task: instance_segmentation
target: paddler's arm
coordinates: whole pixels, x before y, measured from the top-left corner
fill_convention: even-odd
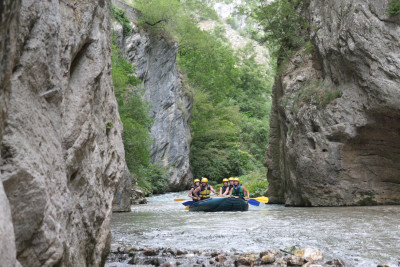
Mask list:
[[[243,191],[246,192],[247,196],[247,200],[248,199],[250,198],[249,193],[249,192],[246,187],[242,186]]]
[[[198,199],[200,199],[200,198],[197,194],[198,190],[199,192],[201,188],[199,187],[197,188],[195,188],[197,189],[193,191],[194,196]]]
[[[222,196],[223,195],[222,190],[222,186],[220,189],[219,196]]]
[[[213,187],[211,185],[210,187],[211,191],[215,194],[217,194],[217,193]]]
[[[192,187],[191,190],[189,192],[188,196],[192,198],[194,197],[193,192],[194,189]]]
[[[233,188],[231,188],[229,192],[229,197],[231,197],[233,192]]]

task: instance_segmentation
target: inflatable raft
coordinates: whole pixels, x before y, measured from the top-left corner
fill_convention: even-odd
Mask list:
[[[193,212],[202,211],[207,212],[230,211],[247,211],[249,206],[249,204],[244,200],[239,198],[229,197],[216,197],[212,198],[196,202],[189,206],[189,211],[195,211]]]

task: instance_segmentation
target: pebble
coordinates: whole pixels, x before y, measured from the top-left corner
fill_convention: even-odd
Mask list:
[[[222,264],[227,260],[226,256],[223,254],[221,254],[216,257],[216,261]]]
[[[272,254],[266,254],[268,255],[264,255],[261,260],[262,263],[265,264],[270,264],[275,262],[275,256]]]
[[[154,256],[158,255],[158,251],[156,250],[147,250],[142,253],[146,256]]]
[[[309,262],[322,261],[324,258],[323,254],[320,250],[309,248],[305,248],[307,249],[302,249],[296,252],[296,255],[305,259]]]
[[[337,259],[329,261],[322,265],[323,255],[321,251],[315,249],[307,248],[299,250],[295,255],[285,256],[279,253],[275,250],[266,250],[258,254],[250,253],[245,254],[237,252],[205,251],[186,251],[170,249],[158,249],[150,248],[140,249],[128,246],[126,247],[119,247],[115,250],[111,252],[107,260],[109,264],[125,261],[127,264],[140,265],[149,264],[155,266],[206,266],[256,266],[266,265],[283,266],[321,267],[340,267],[345,266],[343,261]]]
[[[343,261],[339,259],[333,259],[335,260],[327,261],[325,264],[330,267],[332,266],[337,267],[344,267],[345,265]]]
[[[286,261],[288,266],[301,266],[306,263],[304,259],[298,256],[292,255],[294,256],[292,256],[285,258],[285,262]]]

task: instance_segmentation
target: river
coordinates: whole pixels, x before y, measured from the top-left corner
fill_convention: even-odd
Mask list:
[[[195,213],[186,211],[179,201],[175,203],[172,199],[186,197],[186,192],[160,195],[148,198],[148,205],[132,206],[130,213],[114,213],[112,219],[112,248],[125,245],[141,248],[169,248],[187,250],[214,250],[248,252],[258,253],[267,249],[283,249],[295,245],[302,248],[310,247],[320,249],[327,259],[338,258],[344,260],[347,266],[375,266],[379,264],[389,264],[393,266],[399,266],[400,256],[400,206],[348,207],[304,208],[292,208],[279,205],[262,204],[258,207],[251,206],[247,212]]]

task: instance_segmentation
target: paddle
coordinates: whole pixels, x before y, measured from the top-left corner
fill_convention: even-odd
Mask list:
[[[255,198],[252,198],[255,200],[262,203],[268,203],[269,202],[269,198],[267,197],[259,197]]]
[[[194,203],[196,202],[194,201],[185,201],[187,202],[183,202],[182,205],[187,206],[189,206],[193,204]]]
[[[174,199],[174,201],[184,201],[189,199]]]

